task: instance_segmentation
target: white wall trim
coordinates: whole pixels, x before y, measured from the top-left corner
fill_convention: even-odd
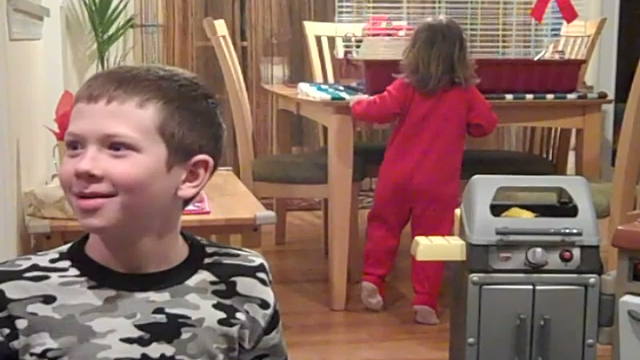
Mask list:
[[[16,166],[14,152],[15,148],[14,135],[9,119],[8,106],[8,68],[7,59],[8,37],[6,25],[6,2],[0,2],[0,47],[0,261],[8,259],[16,256],[18,248],[17,220],[16,177]]]
[[[611,99],[615,99],[617,65],[619,22],[620,0],[608,0],[601,2],[600,14],[608,19],[599,42],[599,55],[597,64],[594,84],[597,89],[606,91]],[[601,160],[602,168],[602,174],[604,179],[610,179],[613,172],[610,161],[613,147],[614,108],[612,104],[604,106],[604,137],[602,147],[602,156]]]

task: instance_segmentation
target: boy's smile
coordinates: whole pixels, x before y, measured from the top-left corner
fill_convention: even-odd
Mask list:
[[[97,233],[114,230],[139,230],[155,232],[176,221],[171,219],[181,211],[181,200],[176,193],[185,172],[182,166],[177,166],[167,169],[168,150],[157,129],[160,117],[157,105],[149,104],[141,107],[134,101],[122,103],[116,102],[108,104],[101,102],[93,104],[81,103],[74,107],[69,128],[65,136],[66,154],[60,170],[61,183],[81,225],[88,231]]]
[[[81,190],[75,191],[72,188],[72,195],[75,199],[75,203],[79,211],[88,212],[88,211],[97,210],[105,204],[107,200],[115,197],[118,194],[114,192],[107,192],[85,191]]]

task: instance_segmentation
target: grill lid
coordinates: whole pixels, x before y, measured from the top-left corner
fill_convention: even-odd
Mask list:
[[[579,246],[599,246],[599,236],[596,217],[588,182],[581,176],[521,176],[499,175],[477,175],[470,179],[464,192],[461,210],[462,224],[461,235],[468,243],[476,245],[490,245],[514,243],[536,243],[553,245],[572,244]]]

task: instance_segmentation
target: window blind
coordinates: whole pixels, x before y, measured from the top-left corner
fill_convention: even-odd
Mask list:
[[[471,54],[475,57],[489,57],[493,58],[512,57],[535,57],[555,38],[559,36],[564,21],[555,1],[552,1],[546,12],[542,24],[538,24],[529,14],[535,0],[336,0],[336,22],[354,23],[365,23],[373,16],[386,16],[395,24],[404,24],[416,26],[429,17],[444,15],[457,21],[465,31],[468,41]],[[586,0],[572,0],[579,14],[583,14],[586,9]]]

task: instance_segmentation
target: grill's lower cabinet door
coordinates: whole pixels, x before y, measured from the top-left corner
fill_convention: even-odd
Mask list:
[[[581,360],[583,355],[585,304],[585,288],[578,286],[536,286],[533,325],[532,354],[531,360]]]
[[[619,349],[620,359],[634,359],[638,358],[640,351],[640,296],[624,295],[619,301],[619,334],[620,344]]]
[[[533,286],[521,285],[493,285],[481,287],[481,295],[479,333],[479,360],[496,360],[500,359],[511,360],[529,360],[530,345],[529,341],[530,335],[533,294]]]

